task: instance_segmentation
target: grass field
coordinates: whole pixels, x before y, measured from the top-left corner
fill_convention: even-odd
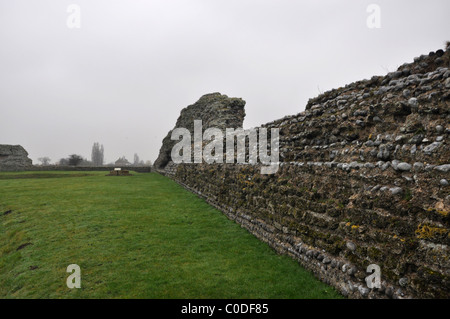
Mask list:
[[[289,257],[277,255],[268,245],[260,241],[204,201],[164,176],[153,173],[141,174],[133,172],[133,176],[115,177],[105,176],[106,172],[23,172],[19,173],[0,173],[0,298],[283,298],[342,298],[334,289],[318,281]],[[66,267],[75,263],[81,267],[81,289],[68,289]]]

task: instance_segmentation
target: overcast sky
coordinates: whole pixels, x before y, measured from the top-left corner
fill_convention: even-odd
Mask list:
[[[248,128],[303,111],[308,100],[321,92],[376,75],[383,75],[419,55],[444,48],[445,41],[450,39],[450,0],[436,0],[340,1],[334,0],[135,0],[0,0],[0,144],[21,144],[36,165],[39,157],[48,156],[54,162],[75,152],[89,159],[93,142],[104,144],[106,162],[112,162],[124,155],[131,161],[135,152],[144,160],[155,160],[163,138],[174,126],[181,109],[195,102],[206,93],[218,92],[233,97],[241,97],[247,102],[244,126]],[[367,7],[373,3],[380,7],[380,28],[369,28],[366,21],[374,12],[367,12]],[[78,20],[68,8],[73,3],[80,9],[80,28],[71,28]]]

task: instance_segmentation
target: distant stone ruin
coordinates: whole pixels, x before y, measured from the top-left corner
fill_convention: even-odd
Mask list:
[[[26,150],[22,146],[18,145],[8,145],[0,144],[0,171],[18,171],[28,169],[32,166],[32,160],[28,158],[28,154]]]
[[[176,164],[170,160],[172,142],[170,133],[164,140],[155,168],[189,190],[197,194],[278,252],[291,256],[321,280],[331,285],[350,298],[450,298],[450,194],[450,50],[447,48],[418,57],[384,76],[377,76],[328,91],[309,101],[304,111],[260,126],[266,128],[278,128],[280,132],[280,168],[276,174],[262,176],[258,165],[232,163],[222,164]],[[203,119],[204,127],[242,127],[245,101],[216,94],[202,97],[197,103],[184,109],[175,126],[192,129],[193,120]],[[369,279],[380,275],[380,285],[375,285]],[[379,269],[378,275],[372,274],[371,269]]]

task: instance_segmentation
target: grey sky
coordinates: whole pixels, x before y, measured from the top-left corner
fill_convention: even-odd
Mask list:
[[[0,144],[19,144],[25,147],[36,164],[39,157],[49,156],[54,162],[75,152],[89,159],[93,142],[101,142],[105,148],[105,161],[111,162],[124,155],[131,161],[135,152],[144,160],[155,160],[163,138],[173,126],[182,108],[197,101],[205,93],[218,92],[234,97],[241,97],[247,102],[245,127],[249,128],[304,110],[307,100],[324,91],[375,75],[383,75],[419,55],[444,48],[444,42],[450,39],[450,0],[413,1],[409,0],[374,1],[226,0],[25,0],[0,0]],[[381,29],[368,29],[366,7],[373,2],[381,7]],[[77,4],[81,10],[81,29],[71,29],[66,25],[68,4]]]

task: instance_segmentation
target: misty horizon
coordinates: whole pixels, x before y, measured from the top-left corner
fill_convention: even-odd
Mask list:
[[[443,48],[448,39],[450,3],[444,0],[425,1],[375,1],[381,10],[381,28],[369,28],[366,22],[371,13],[366,10],[373,1],[275,1],[271,0],[255,1],[194,0],[188,1],[95,1],[78,0],[64,1],[47,0],[43,1],[20,0],[0,3],[0,116],[0,144],[23,145],[35,165],[40,157],[49,157],[52,164],[72,154],[78,154],[90,161],[92,145],[97,142],[104,146],[104,164],[111,163],[124,156],[132,163],[135,152],[144,161],[156,159],[164,137],[173,128],[181,110],[197,101],[202,95],[215,92],[246,100],[244,128],[249,128],[304,111],[307,101],[323,92],[360,80],[394,71],[403,63],[412,62],[414,57]],[[73,3],[80,8],[80,28],[69,28],[67,21],[71,14],[67,9]]]

